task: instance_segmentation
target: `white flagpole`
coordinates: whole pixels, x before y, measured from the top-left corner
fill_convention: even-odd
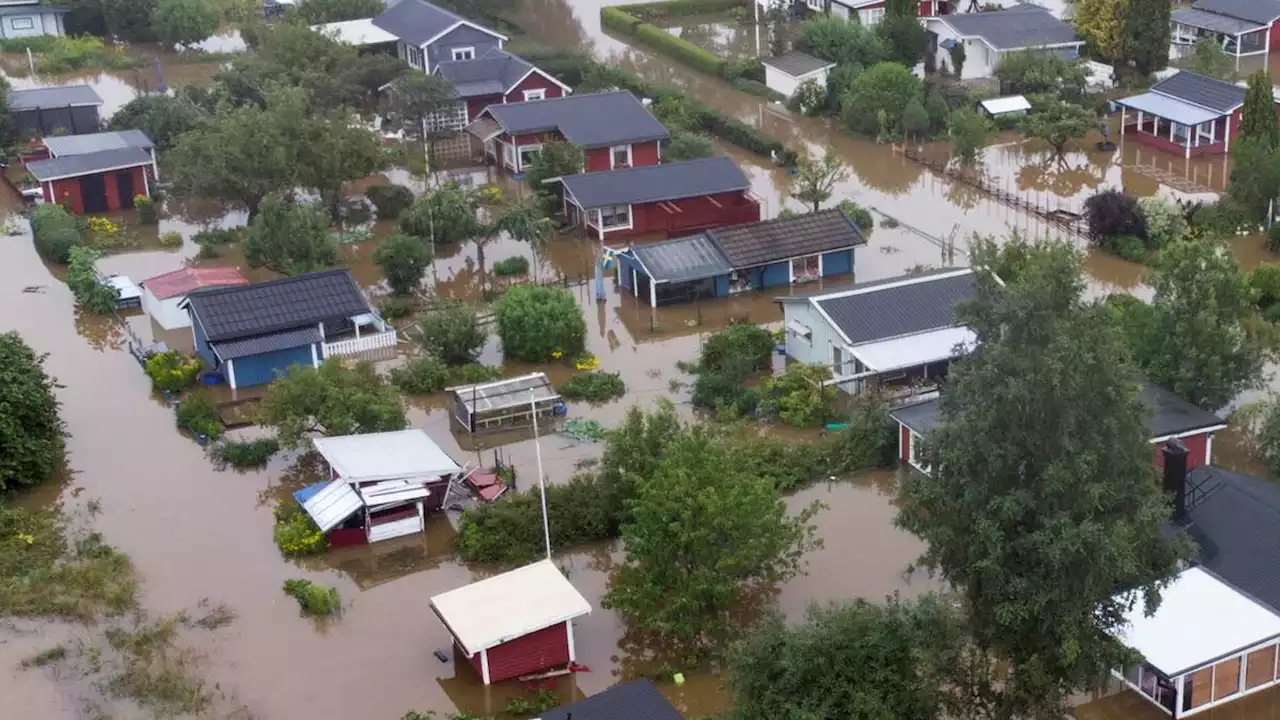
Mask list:
[[[537,464],[538,480],[541,498],[541,507],[547,558],[551,560],[551,547],[546,493],[540,445],[538,434],[538,427],[536,401],[536,390],[531,388],[531,408]]]

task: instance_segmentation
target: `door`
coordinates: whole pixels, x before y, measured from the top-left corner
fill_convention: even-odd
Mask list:
[[[104,213],[108,211],[108,201],[105,184],[105,175],[100,173],[81,177],[79,181],[84,211],[86,213]]]
[[[119,208],[124,209],[132,209],[134,206],[134,198],[136,194],[132,169],[128,169],[116,173],[116,185],[118,193]]]

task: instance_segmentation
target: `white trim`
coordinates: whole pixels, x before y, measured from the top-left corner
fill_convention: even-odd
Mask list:
[[[546,88],[536,88],[523,91],[523,101],[526,102],[541,100],[546,100]],[[538,94],[538,97],[530,97],[531,94]]]
[[[143,163],[138,163],[122,166],[118,166],[102,169],[96,169],[74,174],[65,175],[48,178],[35,178],[40,182],[53,182],[58,180],[83,177],[89,175],[100,174],[134,168],[135,167],[142,167],[154,163],[153,159]]]
[[[470,61],[476,59],[475,46],[460,46],[456,47],[450,48],[450,53],[451,61],[455,62],[466,61]],[[458,57],[459,53],[465,53],[470,56],[465,57]]]
[[[539,68],[531,66],[530,70],[526,72],[523,76],[504,91],[504,97],[526,80],[529,76],[536,72],[543,77],[549,80],[559,86],[565,94],[572,94],[572,89],[557,79],[542,71]]]
[[[596,208],[596,223],[593,225],[597,230],[605,233],[615,231],[633,229],[634,223],[634,214],[632,204],[625,204],[627,208],[628,220],[627,225],[617,225],[609,227],[604,227],[603,222],[603,208]],[[606,206],[612,208],[622,206],[622,204]]]
[[[624,145],[613,145],[609,147],[610,169],[614,169],[618,167],[616,160],[615,150],[626,147],[627,154],[626,167],[633,167],[633,149],[632,144],[629,143]]]
[[[490,675],[490,670],[487,655],[487,649],[485,649],[480,651],[481,661],[481,677],[483,685],[487,685],[491,684]]]
[[[1154,438],[1149,441],[1150,445],[1172,439],[1193,436],[1208,433],[1213,433],[1227,428],[1228,424],[1221,424],[1187,431],[1181,433],[1171,434]]]
[[[317,350],[317,343],[311,343],[310,345],[313,367],[318,368],[320,364],[319,356]]]
[[[237,383],[234,368],[234,359],[230,359],[225,362],[225,364],[229,386],[233,390],[237,389]]]
[[[922,440],[922,437],[914,431],[908,428],[910,443],[909,441],[908,463],[910,466],[927,475],[931,475],[931,467],[917,461],[917,456],[921,451],[919,444]]]
[[[576,661],[576,652],[574,638],[574,633],[572,624],[572,620],[565,620],[567,644],[568,646],[569,660],[571,663]]]
[[[1213,434],[1209,434],[1206,440],[1205,463],[1207,465],[1212,465],[1212,450]]]
[[[505,41],[509,39],[508,37],[489,29],[464,20],[460,20],[447,28],[419,45],[424,51],[425,58],[425,48],[460,27],[465,25],[490,35],[500,40]]]
[[[536,144],[515,146],[516,158],[517,164],[516,171],[523,172],[526,166],[524,159],[524,152],[528,150],[535,150],[540,152],[543,146],[542,142]],[[531,167],[532,162],[528,163]]]

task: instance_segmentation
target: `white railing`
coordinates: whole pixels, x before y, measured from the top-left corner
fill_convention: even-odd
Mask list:
[[[325,357],[335,356],[354,355],[369,351],[392,347],[395,347],[397,340],[396,330],[392,329],[386,331],[324,344]]]

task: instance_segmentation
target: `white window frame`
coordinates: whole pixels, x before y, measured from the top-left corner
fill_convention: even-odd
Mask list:
[[[412,68],[423,69],[423,60],[424,54],[422,49],[416,46],[410,45],[405,45],[405,60]]]
[[[454,61],[465,61],[474,60],[476,56],[474,46],[467,46],[465,47],[457,47],[451,48],[451,59]]]
[[[619,167],[617,160],[617,154],[621,149],[626,149],[626,160],[625,167],[633,167],[633,151],[631,143],[626,145],[610,146],[610,165],[611,169]]]
[[[509,143],[502,143],[503,153],[502,153],[504,165],[509,168],[517,169],[516,160],[517,156],[513,145]]]
[[[839,345],[832,345],[831,350],[831,362],[833,375],[838,377],[844,375],[844,366],[848,365],[849,360],[845,355],[852,355]]]
[[[883,6],[878,8],[873,8],[863,9],[858,11],[859,17],[859,22],[864,25],[869,27],[877,25],[884,20],[886,10]]]
[[[518,147],[517,154],[519,161],[518,169],[522,171],[527,167],[533,165],[533,159],[527,160],[525,158],[527,152],[535,152],[540,153],[543,144],[535,144],[533,145],[522,145]]]
[[[922,452],[921,445],[923,441],[922,437],[917,433],[908,429],[910,442],[909,464],[913,467],[926,475],[931,474],[931,466],[926,463],[921,459],[920,454]]]
[[[538,89],[524,90],[523,94],[524,101],[533,101],[546,99],[546,88],[536,88]]]
[[[14,30],[35,30],[35,18],[30,16],[10,18],[10,27]],[[24,25],[19,25],[19,22],[27,23]]]
[[[803,256],[791,259],[789,268],[790,274],[790,282],[793,284],[798,281],[797,263],[807,264],[811,260],[817,258],[817,277],[805,279],[805,283],[821,279],[824,275],[823,261],[821,253],[811,255]]]
[[[825,8],[824,7],[824,0],[805,0],[808,8],[817,12],[823,12]]]
[[[616,205],[603,208],[596,210],[600,228],[607,232],[611,231],[632,229],[634,220],[631,204],[625,205]],[[606,222],[604,213],[607,209],[612,213],[610,217],[616,218],[619,213],[619,208],[625,208],[626,216],[626,221],[625,225],[620,223],[610,224]]]

